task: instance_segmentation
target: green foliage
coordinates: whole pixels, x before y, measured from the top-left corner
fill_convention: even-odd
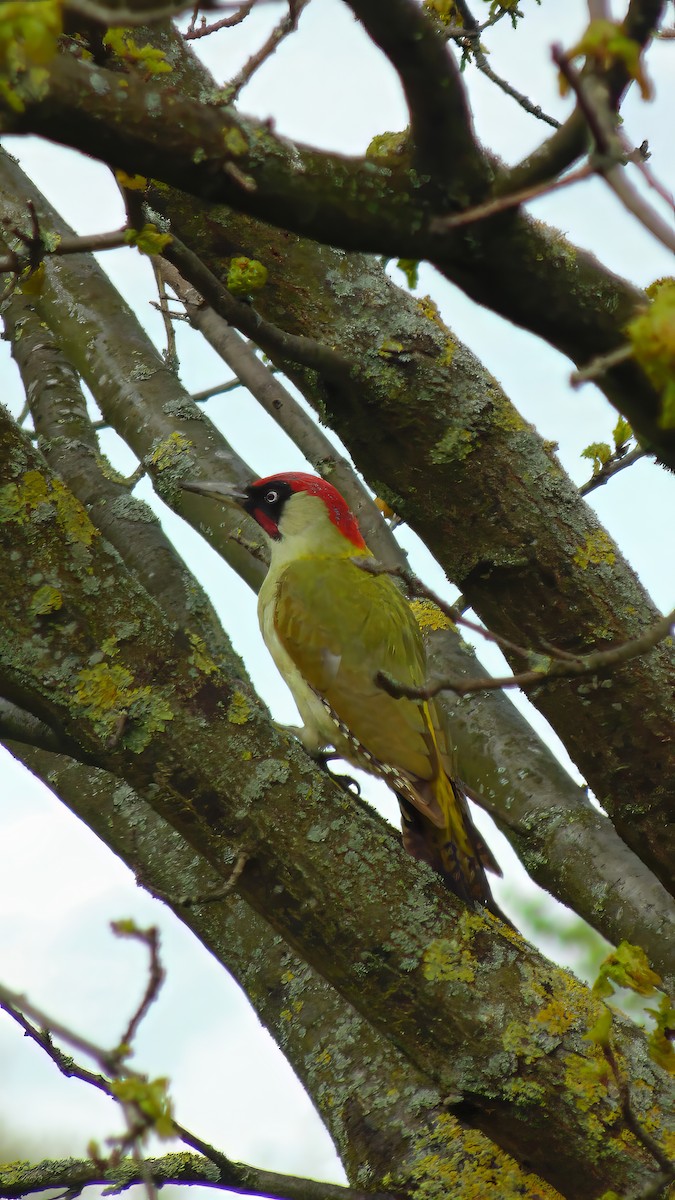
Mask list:
[[[642,48],[639,43],[626,36],[620,24],[608,20],[600,19],[591,22],[581,39],[568,53],[570,58],[583,57],[597,64],[600,70],[607,71],[617,62],[622,63],[630,77],[638,83],[643,98],[648,99],[651,95],[651,86],[644,72],[641,56]],[[561,95],[568,90],[567,81],[561,77],[560,84]]]
[[[150,1130],[161,1138],[169,1138],[175,1135],[171,1102],[168,1093],[168,1080],[163,1077],[152,1080],[131,1077],[114,1081],[112,1085],[112,1090],[117,1099],[124,1105],[132,1105],[141,1112]]]
[[[110,27],[104,37],[102,43],[119,58],[130,63],[136,63],[142,66],[148,75],[156,75],[172,72],[172,67],[167,61],[164,52],[148,44],[140,47],[134,39],[130,30],[120,27]]]
[[[628,988],[644,996],[652,996],[661,983],[661,979],[651,968],[645,953],[641,947],[622,941],[616,949],[607,956],[603,962],[592,990],[597,995],[604,998],[613,994],[615,986]]]
[[[35,92],[46,79],[45,67],[51,60],[56,52],[58,39],[62,31],[61,6],[54,0],[16,0],[0,5],[0,94],[14,111],[23,112],[26,104],[17,88],[19,84]]]
[[[647,1008],[646,1012],[655,1020],[656,1026],[648,1038],[650,1054],[654,1061],[671,1074],[675,1075],[675,1050],[673,1043],[675,1036],[675,1010],[670,999],[667,995],[663,995],[657,1008]]]
[[[400,258],[397,262],[397,267],[404,273],[409,288],[413,290],[418,286],[418,278],[419,260]]]
[[[612,1014],[609,1008],[605,1007],[603,1012],[585,1036],[586,1039],[601,1047],[605,1047],[609,1045],[609,1041],[612,1022]]]
[[[612,451],[608,443],[590,443],[581,453],[581,457],[592,460],[593,464],[593,476],[597,475],[604,465],[609,461],[612,456]]]
[[[150,256],[160,254],[172,239],[170,234],[161,232],[154,224],[147,223],[139,230],[128,230],[125,234],[125,240],[129,245],[133,245],[142,253]]]
[[[622,451],[633,435],[632,429],[629,423],[623,416],[619,415],[617,422],[613,430],[613,439],[616,452]]]
[[[665,429],[675,429],[675,279],[664,279],[651,287],[653,298],[650,307],[633,319],[625,329],[632,344],[634,355],[654,385],[661,393],[661,411],[659,423]]]
[[[257,260],[241,256],[232,258],[226,280],[228,290],[235,296],[245,296],[260,290],[265,286],[268,276],[267,268]]]

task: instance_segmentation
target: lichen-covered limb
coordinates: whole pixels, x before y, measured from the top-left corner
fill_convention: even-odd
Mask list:
[[[299,1177],[284,1175],[231,1161],[220,1167],[198,1154],[173,1152],[158,1158],[148,1158],[143,1161],[157,1187],[169,1184],[199,1185],[229,1192],[233,1191],[285,1200],[393,1200],[391,1193],[367,1192]],[[144,1181],[137,1159],[129,1157],[103,1170],[89,1159],[44,1160],[36,1164],[20,1161],[0,1167],[0,1196],[5,1200],[16,1200],[36,1192],[57,1188],[78,1193],[87,1186],[104,1185],[107,1192],[122,1193],[128,1188]]]
[[[3,477],[0,537],[6,568],[0,615],[0,683],[4,692],[79,744],[103,766],[146,795],[155,810],[200,851],[225,881],[240,852],[250,855],[238,883],[240,893],[288,942],[490,1138],[561,1189],[574,1185],[579,1200],[588,1200],[603,1188],[644,1187],[657,1173],[648,1153],[627,1129],[613,1078],[608,1079],[603,1054],[588,1034],[604,1009],[586,988],[546,962],[519,937],[490,916],[469,912],[418,864],[406,858],[363,805],[308,771],[306,756],[272,729],[254,697],[223,670],[213,672],[189,661],[189,647],[101,540],[83,511],[8,417],[1,417],[0,444]],[[671,1118],[672,1092],[667,1074],[650,1060],[645,1035],[617,1016],[614,1022],[615,1054],[623,1072],[641,1085],[633,1090],[633,1105],[660,1141]],[[64,603],[57,612],[33,615],[30,606],[37,571],[61,591]]]
[[[305,240],[276,236],[271,228],[227,210],[207,209],[164,189],[151,198],[169,217],[180,238],[195,246],[214,272],[224,279],[229,254],[244,253],[268,265],[276,286],[260,291],[255,303],[265,317],[335,348],[352,363],[348,375],[326,381],[286,360],[258,334],[264,349],[290,374],[313,406],[341,437],[370,485],[414,528],[493,633],[536,649],[552,644],[576,653],[634,639],[660,616],[617,547],[564,472],[551,449],[515,409],[494,379],[441,321],[433,305],[396,287],[376,262],[361,255],[347,255]],[[628,845],[670,886],[675,848],[665,835],[675,785],[670,734],[672,647],[662,644],[646,659],[627,664],[606,680],[561,680],[529,697],[548,719]],[[320,302],[312,298],[315,279],[322,278]]]
[[[243,250],[271,265],[276,286],[259,294],[258,302],[272,319],[289,320],[312,339],[337,345],[352,362],[351,375],[328,390],[312,372],[291,371],[317,409],[328,415],[367,478],[410,521],[492,630],[519,642],[550,642],[571,650],[632,638],[657,616],[634,575],[535,432],[522,420],[492,379],[440,323],[436,314],[393,284],[372,260],[346,256],[308,242],[276,238],[268,227],[210,209],[208,222],[197,206],[165,192],[157,197],[180,234],[191,241],[219,272],[223,254]],[[176,432],[191,444],[180,454],[175,439],[154,478],[164,498],[176,504],[174,472],[188,454],[207,469],[222,470],[222,440],[214,428],[191,418],[200,411],[179,388],[100,269],[86,259],[48,262],[40,310],[83,373],[111,422],[141,458]],[[671,663],[666,645],[643,663],[637,661],[600,687],[567,680],[532,697],[556,729],[626,842],[669,882],[674,851],[664,836],[672,779],[664,722],[669,721]],[[224,510],[211,525],[213,506],[197,498],[186,503],[217,549],[229,556],[252,582],[262,570],[223,534],[241,522],[237,511]],[[58,220],[16,165],[0,158],[4,211],[15,221],[21,210],[20,196],[29,194],[50,223]],[[119,337],[105,342],[105,360],[92,311],[111,315]],[[318,274],[325,280],[320,307],[309,302],[309,287]],[[401,361],[379,353],[379,347],[404,337]],[[522,546],[536,546],[536,552],[523,557]],[[599,736],[587,738],[589,720]],[[137,366],[129,377],[129,353]]]
[[[85,507],[93,523],[118,551],[128,567],[141,577],[149,593],[157,598],[170,619],[190,628],[201,637],[212,655],[232,653],[216,614],[196,579],[192,578],[150,507],[130,494],[130,488],[103,456],[76,372],[63,353],[51,330],[40,316],[30,296],[15,294],[5,304],[3,314],[6,334],[18,365],[41,448],[52,470],[64,480]]]
[[[0,103],[0,125],[7,132],[34,132],[77,148],[113,165],[151,177],[210,201],[218,201],[279,226],[335,246],[431,261],[473,298],[549,341],[581,366],[600,353],[607,353],[623,342],[623,328],[643,299],[640,292],[601,267],[593,257],[569,245],[559,234],[515,212],[471,226],[471,234],[434,235],[431,224],[439,210],[408,174],[370,160],[349,159],[294,145],[273,135],[267,126],[190,97],[174,86],[164,87],[59,55],[49,65],[40,98],[22,96],[23,113]],[[664,463],[675,466],[675,431],[661,424],[661,400],[638,365],[625,363],[608,372],[598,383]]]
[[[32,751],[14,744],[9,748],[133,869],[140,883],[162,899],[237,979],[259,1016],[306,1087],[335,1142],[351,1182],[358,1187],[388,1187],[401,1192],[424,1180],[451,1189],[454,1200],[474,1200],[481,1179],[491,1179],[503,1200],[509,1200],[512,1194],[525,1200],[538,1200],[545,1185],[483,1135],[450,1115],[439,1090],[301,959],[235,892],[222,901],[208,900],[223,891],[222,879],[208,863],[133,790],[105,772],[87,768],[63,756]]]

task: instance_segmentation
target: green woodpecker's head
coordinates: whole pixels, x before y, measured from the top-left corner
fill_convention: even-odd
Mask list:
[[[243,489],[237,489],[215,483],[189,482],[182,485],[184,489],[220,499],[237,500],[274,542],[310,537],[331,542],[344,539],[358,552],[366,548],[356,519],[342,496],[331,484],[317,476],[299,472],[289,472],[256,480]]]

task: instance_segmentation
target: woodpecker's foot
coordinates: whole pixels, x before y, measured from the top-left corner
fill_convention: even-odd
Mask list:
[[[324,752],[314,758],[316,762],[343,791],[353,795],[360,796],[361,792],[360,785],[357,780],[350,776],[336,773],[332,771],[329,765],[330,761],[339,757],[333,752]]]

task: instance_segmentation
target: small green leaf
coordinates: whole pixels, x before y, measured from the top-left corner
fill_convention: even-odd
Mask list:
[[[614,448],[618,451],[622,450],[633,435],[633,432],[630,423],[620,414],[613,431]]]
[[[129,229],[125,234],[125,240],[129,245],[133,245],[142,253],[150,256],[160,254],[172,239],[170,234],[161,232],[154,224],[147,223],[139,230]]]
[[[675,1038],[675,1010],[668,996],[664,994],[657,1009],[647,1008],[646,1012],[656,1020],[656,1027],[648,1036],[649,1053],[652,1059],[665,1070],[671,1074],[675,1075],[675,1049],[673,1045]]]
[[[399,258],[397,262],[397,267],[404,273],[409,288],[413,290],[418,286],[418,277],[419,261],[413,259]]]
[[[595,476],[608,461],[612,455],[611,447],[606,443],[592,443],[585,448],[581,453],[581,457],[592,460],[593,464],[593,475]]]
[[[608,1047],[612,1022],[612,1014],[609,1008],[604,1005],[602,1014],[594,1024],[584,1036],[586,1040],[590,1041],[601,1047]]]
[[[665,429],[675,428],[675,279],[664,279],[648,289],[653,296],[651,305],[631,321],[626,328],[636,358],[653,384],[661,392],[661,411],[659,419],[660,426]]]
[[[603,72],[609,71],[616,62],[621,63],[630,77],[638,83],[643,99],[649,99],[651,95],[651,86],[643,69],[641,44],[624,34],[621,24],[602,19],[591,22],[581,39],[568,53],[568,58],[585,57],[587,61],[595,62]],[[561,91],[566,91],[568,86],[566,80],[561,79]]]
[[[234,296],[244,296],[260,290],[265,286],[268,276],[267,268],[257,260],[241,256],[232,258],[226,281],[227,288]]]
[[[601,963],[600,972],[592,990],[596,995],[605,996],[612,994],[613,985],[630,989],[644,996],[652,996],[661,983],[661,979],[651,968],[645,953],[641,947],[632,945],[626,941],[622,941],[616,949]]]

